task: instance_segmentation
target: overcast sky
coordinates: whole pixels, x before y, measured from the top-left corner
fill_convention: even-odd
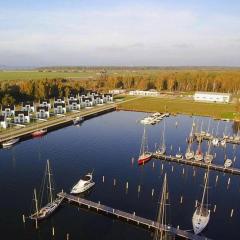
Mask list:
[[[95,0],[43,0],[39,1],[33,0],[10,0],[6,1],[0,0],[0,65],[15,66],[71,65],[127,65],[184,66],[188,65],[235,66],[240,66],[240,0],[235,0],[130,0],[113,1]]]

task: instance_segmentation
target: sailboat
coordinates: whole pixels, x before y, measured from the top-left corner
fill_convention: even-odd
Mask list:
[[[161,155],[165,154],[166,152],[165,137],[165,120],[162,122],[164,123],[163,127],[162,138],[162,143],[156,151],[156,154]]]
[[[202,199],[200,204],[199,202],[198,205],[193,215],[192,219],[193,229],[195,234],[198,234],[203,231],[203,230],[207,225],[210,219],[210,211],[208,208],[208,204],[205,204],[205,197],[206,199],[206,203],[208,200],[208,192],[207,188],[208,188],[209,169],[208,167],[207,173],[205,178],[205,182],[204,187]],[[207,198],[206,196],[207,194]]]
[[[216,137],[213,138],[212,143],[214,146],[218,146],[219,142],[219,139],[217,138],[219,125],[220,121],[218,121],[216,132]]]
[[[201,150],[201,141],[199,141],[197,150],[196,151],[194,158],[196,161],[200,161],[203,160],[203,154]]]
[[[171,227],[167,226],[167,209],[168,193],[167,180],[166,173],[165,173],[163,185],[162,189],[161,198],[158,211],[156,224],[157,222],[157,227],[154,233],[154,235],[153,239],[156,240],[162,240],[173,239],[171,235],[169,230],[170,228]]]
[[[3,142],[2,144],[3,148],[7,148],[12,146],[16,143],[20,141],[20,138],[14,138],[8,141]]]
[[[206,134],[206,137],[210,137],[212,135],[209,133],[210,129],[211,118],[209,118],[208,127]]]
[[[144,126],[144,131],[143,133],[141,147],[139,156],[138,160],[138,164],[140,165],[144,164],[150,160],[152,156],[153,155],[149,152],[148,151],[147,140],[146,135],[146,131]]]
[[[185,158],[188,160],[192,159],[193,157],[194,159],[194,151],[192,150],[191,149],[193,134],[193,125],[192,123],[192,127],[189,137],[189,139],[192,139],[190,140],[189,141],[186,153],[185,154]]]
[[[35,190],[34,188],[34,196],[35,208],[35,212],[30,215],[30,219],[35,220],[41,220],[46,218],[52,214],[59,206],[63,200],[63,198],[62,198],[57,197],[56,199],[53,193],[53,185],[51,177],[51,171],[49,161],[48,159],[45,172],[43,180],[42,190],[40,196],[40,198],[37,198],[36,188]],[[41,207],[42,203],[43,195],[45,186],[49,191],[49,204],[48,202],[45,206]]]
[[[183,155],[182,155],[180,147],[179,147],[178,151],[175,156],[176,158],[181,159],[183,158]]]
[[[204,161],[207,163],[211,163],[213,159],[213,155],[211,153],[211,143],[209,140],[208,145],[208,149],[204,158]]]

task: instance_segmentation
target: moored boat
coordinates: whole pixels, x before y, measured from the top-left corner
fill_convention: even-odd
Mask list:
[[[83,120],[83,118],[81,117],[75,117],[77,118],[73,119],[73,124],[76,125],[82,122]]]
[[[42,136],[47,133],[47,129],[40,129],[42,130],[38,130],[32,133],[33,138],[34,137],[38,137]]]
[[[144,130],[142,140],[140,152],[138,160],[138,164],[141,165],[142,165],[151,160],[152,155],[149,151],[148,153],[148,149],[146,135],[146,131],[144,126]]]
[[[232,160],[230,159],[226,159],[224,163],[224,167],[227,168],[227,167],[231,167],[232,163]]]
[[[53,189],[52,179],[51,178],[52,174],[50,168],[49,160],[47,160],[47,164],[44,176],[43,185],[41,191],[39,200],[37,197],[36,189],[34,189],[34,196],[35,208],[35,212],[30,215],[29,218],[33,220],[42,220],[46,218],[52,214],[59,206],[63,200],[63,198],[57,197],[54,196]],[[46,206],[41,207],[40,208],[39,203],[41,203],[43,198],[44,189],[46,186],[47,191],[49,194],[49,196],[50,202],[45,205]]]
[[[86,191],[95,185],[95,181],[94,183],[92,179],[92,174],[94,173],[89,173],[87,174],[82,178],[78,181],[76,185],[74,185],[70,193],[73,194],[77,194],[82,193]]]
[[[15,144],[20,141],[20,138],[16,138],[12,139],[8,141],[3,142],[2,145],[4,148],[13,146]]]
[[[208,195],[208,186],[209,168],[208,168],[205,180],[204,188],[201,202],[197,204],[197,207],[193,215],[192,219],[193,229],[195,234],[198,234],[202,232],[207,225],[210,219],[210,210],[208,209],[208,205],[207,201],[208,197],[205,196]],[[205,204],[205,200],[206,198],[206,202]]]

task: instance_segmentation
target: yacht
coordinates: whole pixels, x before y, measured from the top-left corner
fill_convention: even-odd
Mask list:
[[[179,151],[177,152],[175,156],[177,157],[175,158],[182,159],[183,157],[179,146]]]
[[[222,139],[224,140],[221,140],[220,144],[221,142],[221,146],[224,146],[222,147],[226,146],[226,139]]]
[[[165,137],[165,120],[163,123],[163,127],[162,136],[161,138],[162,142],[159,147],[156,151],[157,156],[158,155],[162,155],[166,153]]]
[[[87,174],[77,182],[77,183],[72,189],[70,193],[73,194],[77,194],[82,193],[86,191],[95,185],[95,182],[93,182],[92,177],[92,173],[89,173]]]
[[[213,155],[211,153],[211,143],[209,140],[208,145],[208,149],[204,158],[204,162],[209,163],[211,163],[213,160]]]
[[[10,147],[16,143],[19,142],[20,138],[15,138],[13,139],[12,139],[8,141],[2,143],[2,145],[4,148],[9,147]]]
[[[208,198],[206,195],[208,195],[208,188],[207,183],[208,185],[209,168],[208,168],[204,186],[203,194],[202,198],[201,203],[198,203],[197,207],[193,215],[192,219],[193,229],[195,234],[198,234],[203,231],[203,230],[207,225],[210,219],[210,211],[208,208],[208,204],[206,203],[204,204],[206,198],[206,202]]]
[[[199,142],[198,147],[195,154],[194,158],[196,161],[200,161],[203,160],[203,154],[201,150],[201,142]]]
[[[232,163],[232,160],[230,159],[226,159],[224,163],[224,167],[227,168],[227,167],[231,167]]]
[[[52,174],[52,172],[50,168],[50,164],[48,159],[45,172],[43,182],[44,183],[41,189],[39,200],[37,197],[36,189],[34,189],[34,196],[35,208],[35,212],[30,215],[29,218],[33,220],[42,220],[46,218],[52,214],[60,205],[63,200],[63,198],[57,197],[55,197],[53,190]],[[41,207],[42,199],[44,198],[43,194],[46,192],[48,195],[49,200],[50,198],[50,202],[45,205],[46,206]],[[45,192],[45,187],[48,190],[46,191]]]
[[[188,161],[189,160],[194,158],[194,151],[190,150],[192,149],[187,149],[186,154],[185,152],[185,157]]]
[[[146,131],[144,126],[144,131],[143,133],[141,147],[139,156],[138,160],[138,164],[141,165],[142,165],[151,160],[152,154],[148,152],[147,140],[146,135]]]

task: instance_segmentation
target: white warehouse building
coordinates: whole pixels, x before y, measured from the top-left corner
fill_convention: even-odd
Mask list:
[[[194,100],[197,101],[215,102],[222,103],[228,103],[230,102],[231,94],[226,93],[204,92],[195,92],[194,96]]]

